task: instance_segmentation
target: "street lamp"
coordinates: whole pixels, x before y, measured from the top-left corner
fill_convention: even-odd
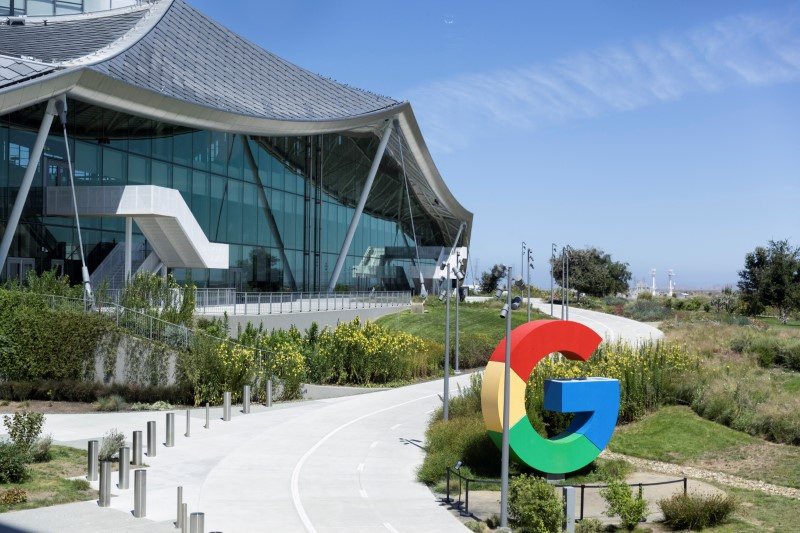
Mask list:
[[[524,269],[525,252],[526,252],[527,245],[525,241],[522,241],[521,260],[520,276],[522,276],[522,273]]]
[[[507,529],[508,525],[508,499],[509,465],[509,443],[510,377],[511,315],[512,303],[511,293],[512,273],[512,268],[509,264],[506,268],[509,289],[506,303],[501,312],[501,317],[506,319],[505,362],[503,388],[504,393],[503,406],[503,417],[501,453],[501,528]]]
[[[569,320],[569,289],[570,285],[569,276],[569,265],[571,252],[571,248],[568,244],[565,248],[566,252],[565,254],[566,268],[566,287],[565,291],[566,305],[566,320]]]
[[[456,375],[460,373],[459,364],[459,302],[461,298],[461,280],[465,277],[461,271],[461,266],[460,253],[458,250],[455,257],[457,258],[455,275],[456,279],[456,316],[455,329],[456,327],[455,336],[455,367],[454,371]]]
[[[450,284],[450,264],[448,261],[446,268],[446,301],[446,317],[445,340],[444,367],[444,395],[443,400],[444,404],[443,409],[443,420],[448,422],[449,416],[449,352],[450,330],[450,298],[451,292],[449,284]]]
[[[566,291],[565,289],[566,283],[566,248],[562,247],[561,257],[562,261],[562,281],[561,285],[562,289],[561,302],[561,319],[564,320],[565,318],[565,305],[564,307]]]
[[[531,312],[530,289],[530,271],[534,268],[533,263],[534,261],[531,249],[529,247],[528,252],[528,259],[527,282],[527,321],[530,322],[531,320]]]
[[[554,271],[555,257],[557,246],[555,243],[552,243],[551,260],[551,310],[550,315],[554,317],[554,309],[553,311],[554,303]]]

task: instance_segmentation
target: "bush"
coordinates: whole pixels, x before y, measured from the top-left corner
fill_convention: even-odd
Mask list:
[[[711,495],[694,493],[690,494],[677,493],[671,497],[658,501],[658,505],[665,517],[665,522],[675,529],[682,529],[698,530],[708,527],[713,527],[726,521],[738,509],[738,503],[734,496],[718,494]]]
[[[12,488],[5,491],[0,495],[0,504],[7,505],[13,505],[27,502],[28,500],[26,491],[20,488]]]
[[[29,458],[27,451],[12,443],[6,442],[0,442],[0,484],[15,483],[20,483],[26,480],[29,474],[26,464]]]
[[[633,497],[631,487],[623,480],[608,480],[608,486],[600,491],[601,495],[606,501],[608,505],[606,513],[609,517],[617,516],[620,518],[623,526],[630,531],[634,530],[637,526],[647,515],[648,503],[643,497],[641,486],[637,497]]]
[[[49,434],[36,440],[32,446],[30,452],[31,457],[34,462],[41,463],[50,461],[52,457],[51,452],[52,440],[52,435]]]
[[[36,440],[39,438],[45,418],[43,414],[23,411],[18,411],[11,415],[5,415],[2,420],[12,442],[22,450],[27,453]]]
[[[509,522],[517,531],[543,533],[560,532],[564,516],[562,504],[554,489],[541,478],[532,477],[522,474],[510,482],[508,507],[509,515]]]
[[[146,403],[138,402],[130,406],[130,411],[165,411],[174,409],[174,406],[168,402],[162,401],[158,401],[151,403]]]
[[[586,518],[576,523],[575,532],[578,533],[599,533],[605,531],[605,527],[601,521],[595,518]]]
[[[119,449],[125,445],[125,437],[123,433],[114,428],[108,431],[104,436],[99,450],[98,457],[99,461],[110,461],[119,454]]]
[[[114,412],[119,411],[125,406],[125,400],[122,396],[115,394],[101,397],[95,402],[94,406],[96,410],[106,412]]]
[[[641,293],[638,299],[626,304],[624,308],[624,315],[629,318],[639,321],[647,322],[664,320],[672,316],[672,311],[665,306],[662,302],[646,298],[642,299],[641,294],[650,294],[648,293]]]

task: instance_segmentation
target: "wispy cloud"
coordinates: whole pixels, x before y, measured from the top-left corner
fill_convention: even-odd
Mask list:
[[[463,76],[435,82],[412,90],[408,95],[424,128],[429,144],[445,151],[468,147],[472,137],[492,126],[520,129],[530,129],[549,124],[591,118],[615,112],[624,112],[679,99],[688,94],[717,92],[738,86],[763,86],[800,80],[800,17],[795,10],[769,16],[735,16],[684,33],[664,35],[654,39],[580,52],[549,63]]]

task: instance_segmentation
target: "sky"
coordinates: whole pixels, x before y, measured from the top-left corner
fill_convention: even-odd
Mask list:
[[[800,0],[655,0],[513,1],[492,3],[462,0],[384,2],[361,0],[291,2],[188,0],[192,5],[262,47],[313,72],[411,104],[436,165],[455,197],[475,215],[471,238],[471,270],[484,271],[496,263],[509,263],[519,274],[523,241],[534,251],[533,284],[549,287],[550,246],[598,247],[629,266],[635,280],[650,279],[650,269],[656,268],[658,288],[666,289],[668,269],[673,269],[678,289],[716,288],[737,282],[747,251],[785,237],[800,246]]]

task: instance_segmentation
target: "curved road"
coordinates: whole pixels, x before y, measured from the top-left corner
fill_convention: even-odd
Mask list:
[[[130,439],[132,430],[145,430],[148,420],[158,421],[157,455],[147,458],[147,519],[132,519],[133,490],[112,489],[111,509],[99,509],[93,501],[47,509],[7,513],[0,517],[0,526],[16,527],[24,531],[108,531],[110,519],[119,531],[172,531],[176,510],[176,487],[182,486],[190,511],[204,511],[206,531],[367,532],[429,532],[465,531],[464,526],[436,501],[429,489],[415,480],[415,472],[423,458],[424,433],[432,411],[441,404],[442,379],[405,387],[342,398],[281,404],[269,409],[254,405],[252,414],[244,415],[235,410],[232,421],[221,422],[221,409],[212,409],[210,429],[203,429],[205,410],[192,410],[191,437],[184,437],[185,413],[177,413],[175,447],[164,448],[164,413],[120,413],[47,416],[44,432],[53,434],[55,441],[85,448],[87,439],[100,438],[111,428],[118,428]],[[633,321],[587,310],[570,310],[570,318],[587,325],[609,340],[623,339],[633,342],[643,338],[661,338],[660,330]],[[451,378],[451,392],[469,383],[467,374]],[[538,302],[537,307],[549,311],[549,304]]]

